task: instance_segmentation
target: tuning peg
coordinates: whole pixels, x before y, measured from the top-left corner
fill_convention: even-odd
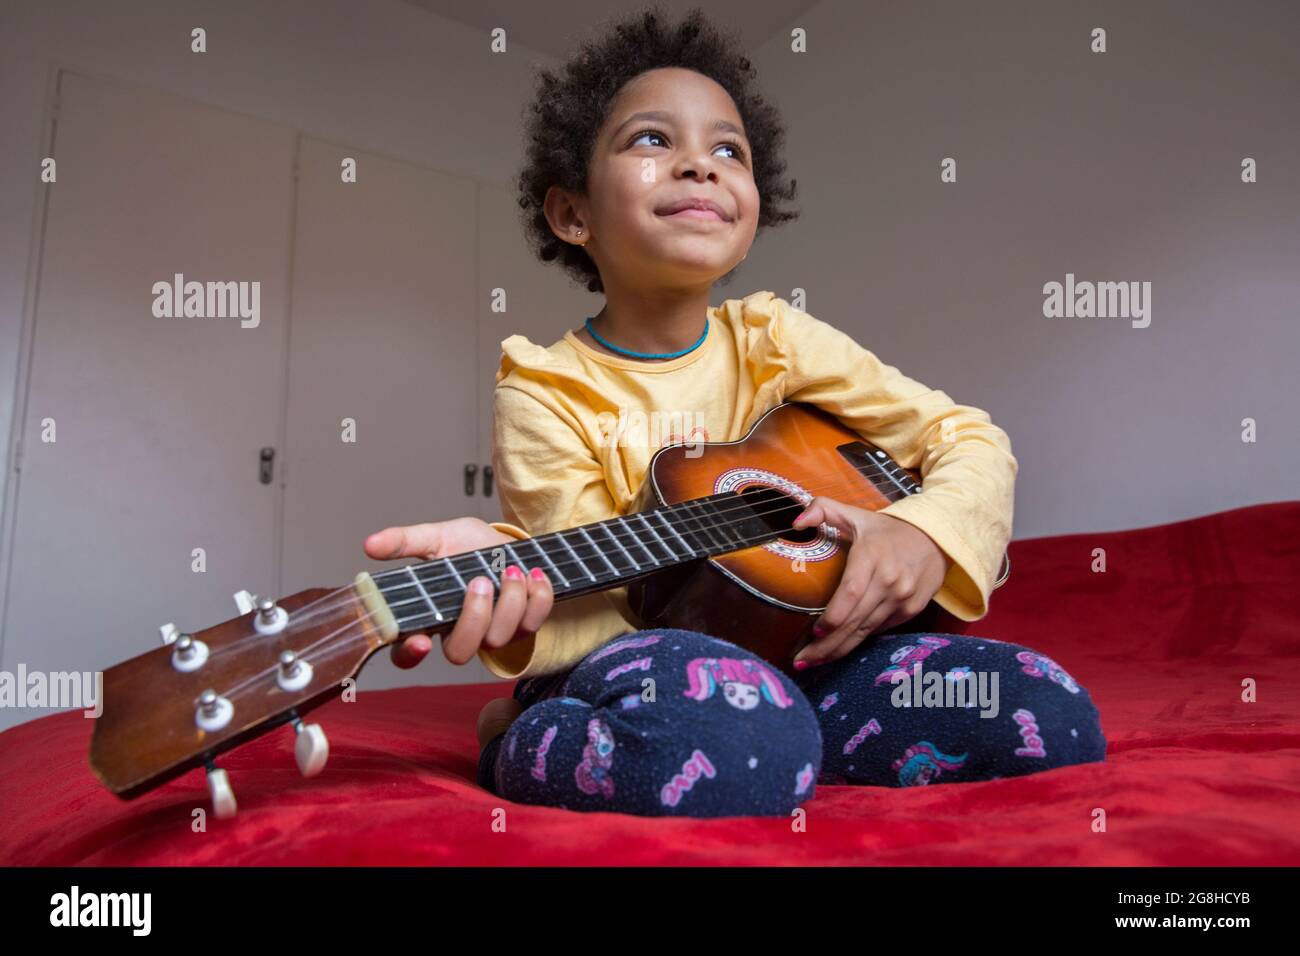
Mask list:
[[[240,590],[233,595],[234,600],[241,615],[246,614],[254,610],[255,604],[255,598],[248,590]]]
[[[296,732],[295,751],[295,759],[301,774],[305,777],[315,776],[323,770],[329,756],[329,745],[325,734],[319,724],[303,724],[300,719],[295,719],[293,723]]]
[[[161,626],[160,629],[163,645],[169,645],[173,643],[179,635],[178,629],[174,623],[168,623]]]
[[[209,655],[209,649],[204,642],[194,640],[190,634],[181,634],[173,643],[172,666],[178,671],[186,673],[196,671],[206,663]]]
[[[237,811],[237,803],[226,772],[210,761],[207,765],[207,784],[215,815],[220,819],[227,819],[233,817]]]
[[[214,690],[208,689],[201,694],[196,714],[196,723],[203,730],[209,733],[219,731],[229,723],[233,716],[233,705],[227,698],[218,696]]]
[[[305,688],[311,681],[313,674],[313,666],[305,660],[300,660],[293,650],[285,650],[280,655],[277,676],[277,682],[281,689],[291,693]]]
[[[261,634],[272,634],[283,630],[288,620],[288,613],[282,608],[277,606],[274,600],[270,598],[261,598],[256,601],[258,613],[254,619],[254,627]]]

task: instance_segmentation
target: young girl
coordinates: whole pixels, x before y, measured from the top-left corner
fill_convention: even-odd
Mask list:
[[[627,514],[655,451],[664,444],[738,440],[766,411],[782,401],[811,402],[924,476],[925,492],[871,513],[806,489],[798,528],[834,527],[848,553],[841,582],[820,619],[816,639],[796,656],[793,680],[765,660],[715,636],[675,629],[638,630],[623,587],[559,603],[542,568],[507,567],[496,596],[489,576],[474,578],[458,623],[442,644],[449,660],[465,664],[476,652],[494,674],[517,680],[513,699],[492,700],[479,717],[480,785],[516,802],[647,815],[786,815],[813,796],[816,782],[898,786],[985,780],[1104,759],[1105,743],[1091,699],[1056,663],[1026,648],[984,638],[899,631],[933,600],[965,621],[983,617],[1011,528],[1015,461],[1006,435],[986,414],[908,378],[840,331],[764,291],[709,307],[710,290],[744,260],[758,229],[795,218],[779,204],[795,195],[784,174],[780,117],[754,90],[752,68],[737,46],[695,11],[675,26],[653,11],[639,14],[582,48],[559,75],[543,73],[530,121],[521,202],[536,251],[606,297],[602,311],[545,349],[518,335],[505,339],[495,393],[494,463],[505,521],[490,525],[471,517],[382,531],[365,542],[371,557],[432,559]],[[929,698],[901,701],[895,674],[920,687],[919,667],[967,685],[967,706],[922,706]],[[431,649],[430,637],[417,634],[394,647],[394,662],[411,667]],[[639,413],[648,420],[685,422],[679,430],[619,428]]]

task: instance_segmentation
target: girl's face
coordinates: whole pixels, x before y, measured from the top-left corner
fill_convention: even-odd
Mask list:
[[[746,255],[756,233],[759,201],[751,163],[750,147],[733,101],[721,85],[694,71],[676,67],[651,70],[632,79],[617,95],[595,142],[589,168],[587,196],[570,196],[575,208],[557,224],[567,229],[561,235],[573,241],[577,227],[590,236],[585,247],[599,269],[607,289],[615,283],[629,289],[689,289],[708,286],[735,267]],[[719,207],[716,214],[698,211],[670,214],[669,206],[687,200],[708,201]]]

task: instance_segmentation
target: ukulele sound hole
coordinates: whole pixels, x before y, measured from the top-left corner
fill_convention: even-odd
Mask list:
[[[819,531],[816,526],[797,530],[791,528],[793,521],[805,509],[798,501],[790,496],[770,487],[755,485],[741,491],[737,494],[752,508],[755,517],[773,531],[784,531],[780,538],[796,543],[809,543],[815,539]]]

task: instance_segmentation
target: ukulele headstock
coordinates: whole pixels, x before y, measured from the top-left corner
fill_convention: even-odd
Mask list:
[[[172,624],[162,627],[163,645],[106,670],[103,676],[103,712],[95,721],[89,760],[98,778],[117,795],[129,799],[200,765],[209,766],[209,785],[219,817],[234,813],[234,801],[224,774],[211,763],[218,754],[285,723],[293,723],[298,734],[295,752],[301,772],[308,777],[322,769],[329,747],[318,725],[303,725],[299,716],[329,699],[345,679],[356,674],[370,655],[386,643],[354,589],[308,589],[276,602],[239,592],[235,597],[242,615],[212,628],[180,634]]]

